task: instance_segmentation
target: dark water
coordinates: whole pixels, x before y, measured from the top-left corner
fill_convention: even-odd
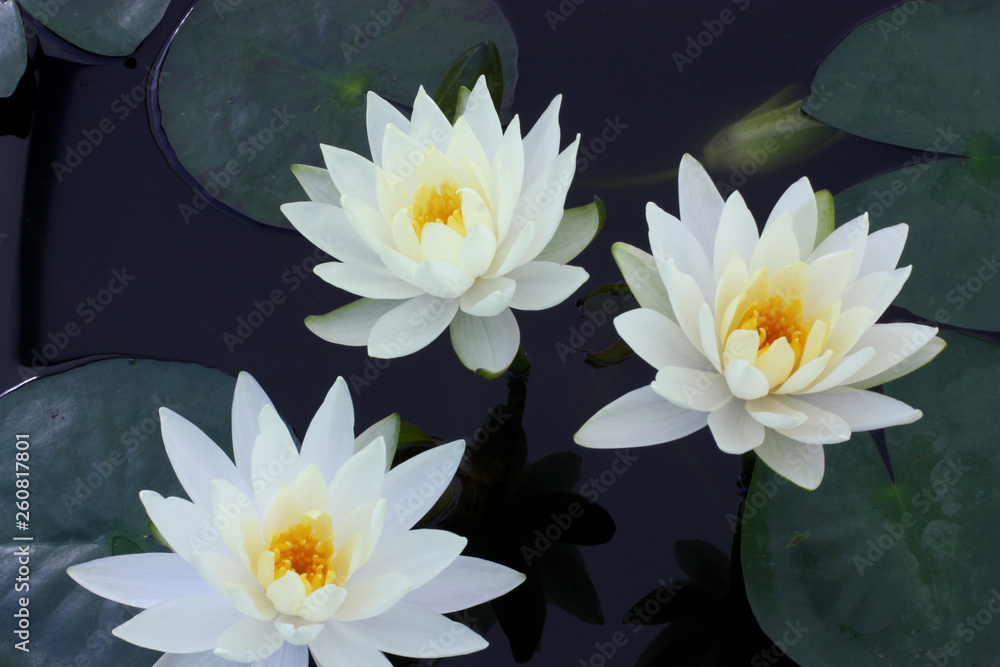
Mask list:
[[[95,355],[129,355],[196,362],[234,374],[247,369],[261,382],[288,423],[301,434],[336,376],[354,377],[357,423],[364,426],[394,411],[441,439],[475,438],[489,410],[508,400],[507,380],[484,381],[460,365],[445,335],[420,353],[374,368],[363,349],[328,345],[305,329],[302,320],[354,300],[310,275],[315,248],[295,232],[247,226],[210,207],[186,221],[178,208],[196,196],[156,147],[142,81],[190,2],[174,2],[162,23],[131,59],[83,58],[84,64],[53,58],[49,46],[33,50],[30,80],[0,114],[0,222],[0,389],[11,388],[28,375],[50,373]],[[586,182],[673,169],[684,152],[696,154],[713,134],[792,82],[807,86],[817,66],[850,29],[891,6],[889,1],[827,3],[556,0],[500,2],[519,42],[520,68],[513,109],[528,128],[555,94],[562,93],[563,146],[579,131],[585,144],[613,125],[618,133],[578,176],[567,205],[586,204],[595,193],[607,204],[608,221],[600,237],[573,263],[587,268],[592,278],[575,297],[548,311],[518,314],[523,346],[533,364],[528,382],[510,389],[521,393],[527,461],[564,451],[583,457],[576,491],[597,500],[615,521],[616,533],[610,543],[580,547],[605,623],[587,623],[554,605],[547,606],[539,651],[530,662],[540,665],[632,665],[661,628],[622,624],[631,605],[662,582],[684,579],[673,550],[678,541],[703,540],[729,553],[734,539],[726,516],[737,512],[740,459],[719,452],[706,430],[675,443],[628,452],[582,450],[572,442],[572,433],[601,406],[652,379],[652,370],[639,359],[601,370],[586,364],[580,351],[567,354],[564,346],[598,350],[615,339],[612,325],[589,327],[575,301],[594,287],[621,279],[608,248],[617,240],[648,248],[643,208],[650,199],[672,213],[677,211],[676,181],[629,188],[592,187]],[[851,138],[779,171],[751,177],[741,191],[761,221],[786,186],[803,174],[832,193],[907,162],[908,151]],[[738,594],[734,602],[696,630],[687,653],[665,653],[661,664],[770,664],[769,644],[740,610]],[[115,127],[73,171],[56,173],[51,165],[108,118]],[[447,665],[514,665],[508,641],[494,626],[487,652],[447,660]],[[227,345],[224,337],[277,289],[284,298],[244,342]],[[680,73],[673,57],[726,11],[735,17]],[[539,608],[508,609],[506,617],[537,628]],[[116,272],[128,283],[118,294],[107,289]],[[565,577],[555,588],[579,591],[586,586]],[[710,657],[727,643],[737,646],[728,659]],[[44,358],[44,345],[62,343],[54,359]],[[68,325],[79,334],[62,337]]]

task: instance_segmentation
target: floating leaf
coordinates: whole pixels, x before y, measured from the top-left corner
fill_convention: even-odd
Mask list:
[[[19,0],[22,6],[34,19],[66,40],[84,50],[104,56],[124,56],[133,53],[144,39],[152,32],[162,19],[171,0],[74,0],[70,3],[66,0]]]
[[[886,386],[885,393],[925,411],[922,419],[910,425],[890,428],[885,431],[895,482],[891,478],[870,436],[859,433],[849,442],[826,447],[826,476],[817,491],[804,491],[782,480],[765,466],[757,465],[747,498],[752,500],[743,528],[742,560],[750,602],[762,627],[774,640],[787,642],[786,652],[801,665],[948,665],[955,667],[995,664],[1000,656],[1000,633],[996,632],[1000,602],[1000,463],[997,454],[1000,426],[990,417],[996,410],[996,379],[1000,373],[1000,346],[954,332],[946,335],[949,350],[931,365]],[[790,643],[789,622],[808,629]]]
[[[361,2],[332,3],[327,0],[245,0],[225,5],[226,12],[203,0],[185,17],[168,49],[160,70],[158,100],[166,140],[180,164],[210,196],[239,213],[266,224],[289,227],[278,208],[282,203],[302,199],[302,191],[290,170],[292,163],[323,164],[319,143],[331,144],[369,156],[365,118],[365,93],[370,90],[397,104],[410,105],[420,84],[433,91],[451,64],[471,45],[487,41],[495,43],[501,55],[504,80],[504,108],[511,104],[516,77],[517,48],[513,34],[494,0],[422,0],[374,5]]]
[[[965,2],[907,2],[879,16],[853,31],[819,68],[812,85],[814,94],[824,99],[810,112],[819,120],[862,137],[924,151],[898,171],[881,176],[837,195],[838,219],[842,221],[868,209],[875,229],[903,221],[912,226],[902,264],[913,263],[915,269],[897,303],[925,318],[973,329],[1000,330],[1000,311],[994,306],[1000,293],[1000,280],[992,281],[1000,269],[993,253],[1000,229],[1000,125],[996,111],[1000,104],[996,73],[1000,62],[1000,43],[994,38],[1000,29],[1000,5],[990,1],[972,0]],[[964,155],[970,159],[929,162],[947,155]]]
[[[13,0],[0,0],[0,97],[8,97],[14,92],[25,70],[27,62],[27,55],[25,38],[22,21],[17,6]]]
[[[144,489],[186,497],[170,465],[160,436],[158,409],[165,405],[189,419],[231,454],[229,417],[235,380],[223,373],[193,364],[118,359],[102,361],[24,384],[0,398],[0,436],[8,445],[0,469],[9,482],[0,486],[0,502],[13,510],[15,501],[15,446],[19,434],[27,434],[26,465],[30,504],[27,530],[15,530],[14,515],[0,530],[0,577],[11,583],[0,595],[0,604],[7,614],[18,608],[18,598],[25,595],[13,586],[19,563],[14,551],[25,544],[30,550],[31,664],[59,665],[78,664],[151,665],[160,655],[114,638],[109,632],[139,611],[92,594],[71,580],[64,570],[70,565],[121,553],[165,550],[151,535],[146,514],[137,494]],[[33,536],[32,542],[14,541],[14,537]]]
[[[444,75],[435,92],[433,98],[446,117],[454,122],[457,116],[456,112],[459,107],[459,96],[461,88],[470,91],[480,76],[484,76],[492,99],[499,113],[503,92],[503,76],[502,61],[496,44],[489,42],[482,42],[461,54]]]

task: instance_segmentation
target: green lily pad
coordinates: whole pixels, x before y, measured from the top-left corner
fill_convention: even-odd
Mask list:
[[[995,38],[1000,29],[1000,5],[990,0],[970,0],[959,2],[908,2],[882,14],[854,30],[819,67],[811,87],[823,94],[823,103],[809,110],[813,117],[852,134],[913,149],[972,156],[981,151],[980,141],[991,137],[995,146],[1000,130],[996,109],[1000,106],[1000,86],[997,79],[1000,62],[1000,43]]]
[[[929,366],[885,386],[886,393],[925,411],[922,420],[885,430],[894,483],[868,434],[858,434],[849,442],[826,447],[826,476],[814,492],[800,490],[759,464],[754,471],[743,527],[742,560],[749,600],[763,629],[794,660],[803,665],[930,665],[968,667],[999,664],[1000,654],[1000,533],[995,529],[1000,518],[1000,427],[995,419],[1000,346],[958,333],[945,333],[949,349]]]
[[[853,31],[818,69],[811,88],[820,102],[809,113],[819,120],[858,136],[923,151],[898,171],[878,177],[838,195],[836,208],[840,222],[868,209],[876,229],[903,221],[911,224],[911,232],[902,263],[913,263],[915,271],[897,303],[925,318],[973,329],[1000,330],[1000,313],[993,304],[1000,293],[1000,281],[988,282],[1000,270],[990,249],[996,247],[1000,205],[1000,121],[995,110],[1000,106],[1000,43],[994,37],[1000,30],[1000,6],[989,0],[971,0],[960,2],[908,2],[880,15]],[[967,156],[963,161],[931,162],[953,155]]]
[[[924,318],[964,328],[995,331],[1000,330],[1000,246],[1000,191],[997,182],[979,169],[985,160],[943,160],[909,166],[877,177],[848,189],[835,197],[837,217],[839,224],[867,210],[870,216],[872,231],[903,222],[910,227],[900,266],[913,265],[913,272],[894,303]]]
[[[65,0],[19,0],[22,7],[34,17],[38,22],[81,49],[104,56],[124,56],[133,53],[139,45],[154,29],[163,17],[170,0],[74,0],[70,3]]]
[[[0,398],[0,436],[6,444],[0,470],[8,482],[0,486],[0,501],[8,510],[9,519],[0,529],[0,576],[10,584],[0,595],[0,606],[9,614],[20,608],[19,597],[30,598],[30,651],[19,664],[51,665],[92,664],[150,665],[161,655],[114,638],[109,632],[139,611],[98,597],[72,581],[66,573],[67,566],[115,554],[166,550],[150,535],[149,520],[137,495],[144,489],[186,497],[167,458],[160,434],[158,409],[165,405],[191,420],[231,454],[230,415],[235,379],[217,371],[193,364],[116,359],[96,362],[64,373],[31,381]],[[27,451],[28,517],[15,517],[15,473],[26,469],[16,465],[15,452]],[[18,591],[14,585],[18,572],[18,548],[29,548],[29,589]],[[27,530],[18,530],[15,520],[26,520]],[[18,655],[7,646],[4,655]],[[31,541],[17,541],[16,537],[33,537]],[[17,442],[28,442],[22,451]]]
[[[27,55],[25,38],[22,21],[17,7],[13,0],[0,0],[0,97],[8,97],[14,92],[25,70],[27,62]]]
[[[512,30],[493,0],[391,0],[376,7],[367,2],[332,3],[327,0],[243,0],[239,3],[223,2],[227,11],[219,11],[218,2],[201,1],[181,24],[166,54],[160,71],[158,101],[167,142],[183,168],[216,200],[242,214],[268,225],[290,227],[278,209],[282,203],[303,199],[302,190],[289,169],[294,163],[323,164],[320,142],[369,155],[365,117],[365,92],[371,90],[397,105],[410,106],[420,85],[432,93],[453,62],[473,45],[484,41],[495,42],[503,60],[504,108],[510,107],[516,78],[517,47]]]

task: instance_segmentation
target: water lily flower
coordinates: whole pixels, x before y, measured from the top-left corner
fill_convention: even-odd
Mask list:
[[[225,665],[237,662],[287,667],[308,665],[310,652],[320,666],[389,667],[383,652],[422,658],[466,654],[488,645],[478,634],[442,615],[501,596],[525,579],[522,574],[484,560],[461,556],[466,539],[442,530],[411,530],[451,480],[465,450],[462,440],[436,447],[387,471],[387,445],[394,448],[399,427],[398,416],[383,420],[354,439],[353,409],[346,383],[338,378],[310,425],[300,450],[265,394],[251,376],[242,372],[237,381],[232,417],[235,464],[194,424],[166,408],[160,410],[162,436],[170,462],[190,500],[144,491],[139,496],[153,523],[174,552],[113,556],[68,568],[69,575],[94,594],[144,610],[112,631],[116,637],[164,653],[157,667]]]
[[[914,422],[922,413],[893,398],[867,390],[926,364],[945,347],[935,328],[909,323],[875,324],[909,277],[911,267],[896,268],[909,228],[899,224],[868,235],[868,214],[856,217],[820,240],[817,197],[804,177],[783,193],[759,235],[754,219],[737,191],[724,202],[709,176],[695,159],[686,154],[679,168],[680,220],[651,203],[646,207],[652,255],[626,244],[615,244],[614,255],[641,307],[615,318],[615,328],[636,353],[658,370],[653,383],[622,396],[598,412],[575,435],[576,442],[587,447],[634,447],[676,440],[708,425],[720,450],[738,455],[753,450],[762,462],[803,488],[816,489],[824,473],[823,445],[847,441],[852,433]]]
[[[329,342],[366,347],[373,358],[397,358],[424,348],[450,326],[452,344],[461,361],[471,369],[496,374],[508,368],[520,344],[519,328],[511,309],[540,310],[554,306],[569,297],[589,276],[582,268],[565,265],[591,240],[595,226],[580,244],[573,238],[579,218],[564,215],[563,204],[575,170],[579,135],[567,149],[559,152],[559,96],[555,98],[530,132],[523,139],[517,115],[503,132],[484,78],[480,77],[455,123],[451,123],[422,88],[418,91],[410,120],[374,93],[367,93],[367,124],[372,160],[333,146],[322,145],[327,170],[296,165],[294,171],[312,201],[284,204],[281,209],[293,226],[312,242],[337,260],[317,266],[314,273],[333,285],[363,298],[326,315],[307,318],[306,325]]]

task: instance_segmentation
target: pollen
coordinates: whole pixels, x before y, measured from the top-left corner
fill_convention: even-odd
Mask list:
[[[321,514],[317,516],[303,515],[299,521],[282,531],[274,531],[265,549],[274,553],[274,579],[277,580],[289,572],[297,573],[305,585],[307,594],[336,580],[336,572],[332,565],[336,554],[334,550],[331,520],[328,514]]]
[[[802,356],[803,346],[808,336],[811,323],[804,320],[801,300],[796,299],[786,303],[778,293],[768,297],[763,303],[757,302],[752,303],[743,314],[738,328],[758,332],[759,336],[758,356],[768,349],[778,338],[784,338],[795,353],[795,362],[797,366]]]
[[[408,210],[415,231],[419,240],[425,225],[434,222],[443,224],[457,232],[464,237],[466,233],[466,229],[461,210],[461,195],[458,191],[458,186],[454,181],[447,179],[433,188],[424,183],[419,187]]]

